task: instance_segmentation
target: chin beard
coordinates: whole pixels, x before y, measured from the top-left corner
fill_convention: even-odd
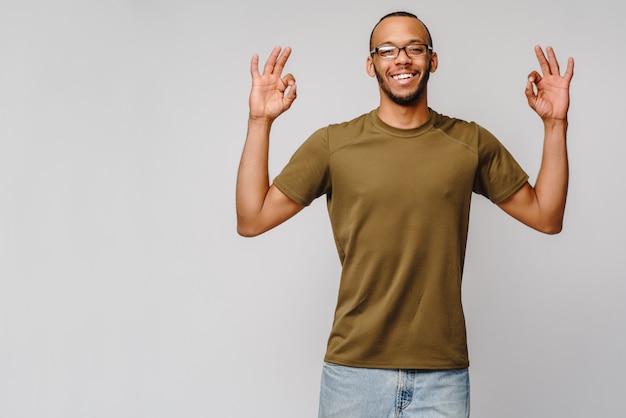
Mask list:
[[[409,106],[415,104],[419,99],[422,95],[429,79],[430,73],[430,68],[427,68],[424,79],[420,83],[415,91],[404,96],[400,96],[393,93],[384,82],[383,78],[375,67],[375,74],[379,84],[382,90],[387,96],[391,100],[395,103],[402,106]]]

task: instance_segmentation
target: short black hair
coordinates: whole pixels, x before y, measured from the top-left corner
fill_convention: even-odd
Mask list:
[[[380,23],[384,20],[390,17],[408,17],[413,18],[419,21],[425,28],[428,35],[428,44],[432,49],[433,45],[432,37],[428,28],[415,14],[409,12],[403,11],[397,11],[395,12],[389,13],[381,18],[377,23],[372,30],[370,37],[370,50],[375,47],[372,45],[373,35],[375,30]]]

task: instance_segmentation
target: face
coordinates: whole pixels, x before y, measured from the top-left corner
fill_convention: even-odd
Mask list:
[[[404,50],[399,53],[398,57],[392,59],[382,58],[374,54],[367,59],[367,68],[369,75],[377,77],[381,91],[386,98],[399,105],[408,106],[415,104],[421,99],[425,99],[425,92],[430,73],[435,71],[437,66],[437,55],[433,52],[417,57],[409,57]],[[379,23],[374,32],[372,39],[373,48],[384,45],[390,45],[402,47],[414,43],[421,43],[428,44],[430,40],[426,29],[420,21],[410,17],[390,17]]]

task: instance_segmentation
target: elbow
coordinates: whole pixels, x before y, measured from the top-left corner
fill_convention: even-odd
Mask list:
[[[556,235],[560,233],[562,231],[563,227],[563,223],[562,218],[558,220],[553,222],[548,223],[535,227],[535,229],[547,235]]]
[[[261,234],[258,232],[253,231],[245,229],[237,228],[237,232],[241,237],[248,238],[256,237],[257,236]]]
[[[237,233],[241,236],[247,238],[255,237],[262,234],[265,230],[261,226],[254,222],[248,221],[239,217],[238,216],[237,225]]]
[[[562,227],[554,227],[550,228],[544,228],[539,231],[547,235],[555,235],[559,234],[562,230]]]
[[[257,231],[253,228],[244,226],[245,225],[238,224],[237,227],[237,233],[242,237],[249,238],[257,236],[261,234],[261,232]]]

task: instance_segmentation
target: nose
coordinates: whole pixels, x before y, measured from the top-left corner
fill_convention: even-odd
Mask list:
[[[398,55],[396,58],[396,62],[410,62],[411,60],[411,56],[410,58],[406,50],[406,47],[400,47],[402,48],[398,48]]]

